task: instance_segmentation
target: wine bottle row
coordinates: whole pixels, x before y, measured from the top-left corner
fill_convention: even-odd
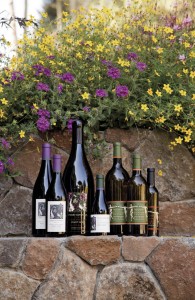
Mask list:
[[[134,154],[132,158],[132,173],[131,177],[122,165],[121,144],[117,142],[113,144],[113,165],[104,178],[103,174],[96,174],[96,182],[95,186],[92,172],[85,153],[83,138],[83,125],[82,121],[77,119],[72,123],[72,146],[69,158],[64,170],[62,174],[62,166],[61,155],[57,154],[53,154],[53,160],[51,163],[51,145],[48,143],[43,143],[42,148],[42,160],[40,170],[33,189],[32,202],[32,235],[36,237],[59,237],[75,235],[110,235],[159,236],[159,196],[158,191],[155,186],[155,168],[147,168],[147,181],[142,174],[141,158],[139,154]]]

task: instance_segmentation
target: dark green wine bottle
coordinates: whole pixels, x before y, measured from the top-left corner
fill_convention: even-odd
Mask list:
[[[110,232],[110,216],[108,212],[108,209],[105,197],[104,182],[104,175],[100,174],[96,175],[96,188],[95,199],[92,207],[91,220],[91,234],[94,235],[105,235]]]
[[[155,186],[155,169],[153,168],[147,168],[147,179],[148,189],[147,193],[148,203],[148,236],[159,236],[159,193],[156,187]]]
[[[139,154],[134,154],[133,156],[132,169],[132,178],[131,176],[128,187],[127,213],[128,235],[139,236],[146,236],[147,234],[148,218],[148,202],[146,197],[147,195],[147,183],[143,176],[142,177],[141,168],[141,158]]]
[[[122,164],[121,145],[119,142],[115,142],[113,146],[113,166],[108,172],[105,179],[106,195],[106,199],[108,206],[110,217],[110,234],[114,235],[118,235],[120,236],[124,234],[126,230],[126,205],[127,195],[125,182],[128,182],[129,178],[127,171],[123,168]]]

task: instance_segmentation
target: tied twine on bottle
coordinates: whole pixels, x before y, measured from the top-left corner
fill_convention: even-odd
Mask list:
[[[110,219],[112,219],[112,215],[113,209],[118,208],[124,210],[125,221],[127,218],[127,207],[123,206],[124,207],[119,206],[115,205],[117,206],[112,206],[111,204],[109,205]]]
[[[137,205],[133,206],[132,203],[128,208],[127,206],[127,210],[131,211],[130,212],[130,219],[132,220],[134,216],[134,209],[139,208],[144,209],[144,212],[146,219],[148,215],[148,210],[147,206],[135,206]]]
[[[154,211],[156,212],[152,211],[148,211],[148,213],[152,213],[154,216],[154,220],[156,224],[159,224],[159,212]]]
[[[87,210],[86,203],[83,203],[83,207],[81,209],[81,234],[85,234],[86,232],[86,226],[85,222],[86,218],[86,212]]]

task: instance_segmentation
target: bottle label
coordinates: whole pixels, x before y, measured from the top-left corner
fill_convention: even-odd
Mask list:
[[[159,218],[158,207],[150,206],[147,208],[149,209],[148,212],[148,230],[153,231],[158,231],[159,227]]]
[[[76,234],[84,234],[86,233],[86,229],[87,209],[87,193],[81,192],[72,192],[68,194],[68,224],[70,232],[72,232]]]
[[[109,233],[110,231],[110,215],[108,214],[94,214],[90,216],[91,232],[92,233]]]
[[[66,231],[66,202],[64,201],[48,201],[47,212],[47,232],[54,232],[61,233],[61,232],[65,233]]]
[[[148,212],[147,201],[142,201],[136,200],[134,201],[127,201],[127,224],[148,224]]]
[[[109,203],[108,201],[108,206],[110,217],[110,225],[121,225],[126,224],[126,205],[125,207],[126,201],[110,201]]]
[[[36,199],[36,217],[35,228],[38,229],[46,229],[46,200],[44,199]]]

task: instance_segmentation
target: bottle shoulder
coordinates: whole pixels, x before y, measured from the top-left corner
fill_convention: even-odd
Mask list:
[[[105,179],[107,181],[111,179],[112,180],[127,180],[129,179],[129,175],[127,171],[122,167],[124,166],[113,166],[107,173]]]
[[[130,177],[129,182],[129,184],[142,185],[147,185],[146,179],[140,174],[136,175],[132,175],[134,176]]]

